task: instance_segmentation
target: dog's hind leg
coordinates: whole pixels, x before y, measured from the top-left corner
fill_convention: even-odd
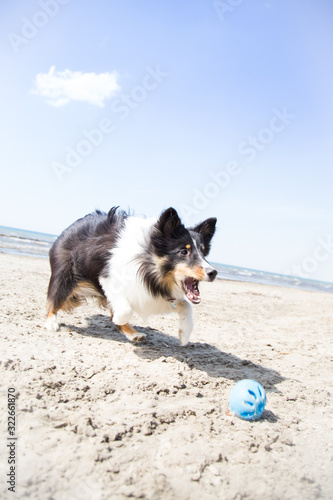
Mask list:
[[[51,310],[51,311],[48,312],[47,319],[45,323],[45,328],[49,331],[58,331],[59,329],[59,325],[57,319],[57,313]]]
[[[57,299],[58,292],[53,274],[50,280],[48,291],[47,312],[47,319],[45,323],[45,328],[49,331],[59,331],[59,325],[57,319],[57,313],[60,308],[59,303],[57,308],[57,302],[59,302]]]
[[[121,332],[125,335],[127,339],[133,342],[141,342],[147,336],[144,334],[142,334],[138,332],[132,327],[127,323],[124,325],[116,325]]]
[[[47,314],[47,319],[45,324],[45,328],[50,331],[55,331],[59,330],[59,325],[57,321],[57,314],[59,310],[63,310],[68,311],[80,304],[80,300],[73,294],[74,286],[75,286],[74,281],[71,276],[67,276],[64,278],[56,274],[52,274],[51,277],[48,289]]]

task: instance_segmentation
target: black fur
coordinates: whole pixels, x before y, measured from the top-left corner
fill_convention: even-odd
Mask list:
[[[209,254],[211,247],[211,240],[215,233],[217,218],[210,218],[197,225],[193,228],[189,228],[190,232],[194,237],[202,252],[205,257]]]
[[[107,214],[99,211],[90,214],[76,221],[61,234],[52,246],[50,253],[51,276],[48,291],[49,310],[56,311],[61,308],[64,303],[78,285],[83,282],[91,284],[96,290],[96,295],[105,296],[97,278],[107,274],[107,263],[110,256],[110,250],[115,246],[120,231],[128,214],[122,211],[117,214],[117,207],[113,207]],[[74,306],[76,300],[74,296],[72,301]]]

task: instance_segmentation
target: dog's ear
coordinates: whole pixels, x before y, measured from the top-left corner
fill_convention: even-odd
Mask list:
[[[174,208],[170,207],[161,213],[156,225],[157,229],[166,237],[176,236],[179,231],[183,226],[177,212]]]
[[[209,218],[190,229],[193,231],[197,232],[201,236],[205,248],[204,252],[203,252],[205,256],[209,254],[210,248],[210,244],[211,240],[215,233],[217,219],[215,218]]]

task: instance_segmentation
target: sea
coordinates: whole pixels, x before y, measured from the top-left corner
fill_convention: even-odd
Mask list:
[[[217,277],[224,280],[240,281],[254,283],[296,288],[313,291],[317,291],[329,293],[333,293],[333,283],[319,281],[267,272],[211,262],[218,272]],[[47,259],[51,246],[58,236],[54,235],[13,228],[0,226],[0,253],[4,253],[13,254],[30,257],[43,258]]]

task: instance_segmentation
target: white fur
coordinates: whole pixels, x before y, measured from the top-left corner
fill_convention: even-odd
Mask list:
[[[48,317],[45,323],[45,328],[49,331],[54,331],[54,332],[59,330],[59,325],[57,321],[57,314],[53,314],[49,316]]]

